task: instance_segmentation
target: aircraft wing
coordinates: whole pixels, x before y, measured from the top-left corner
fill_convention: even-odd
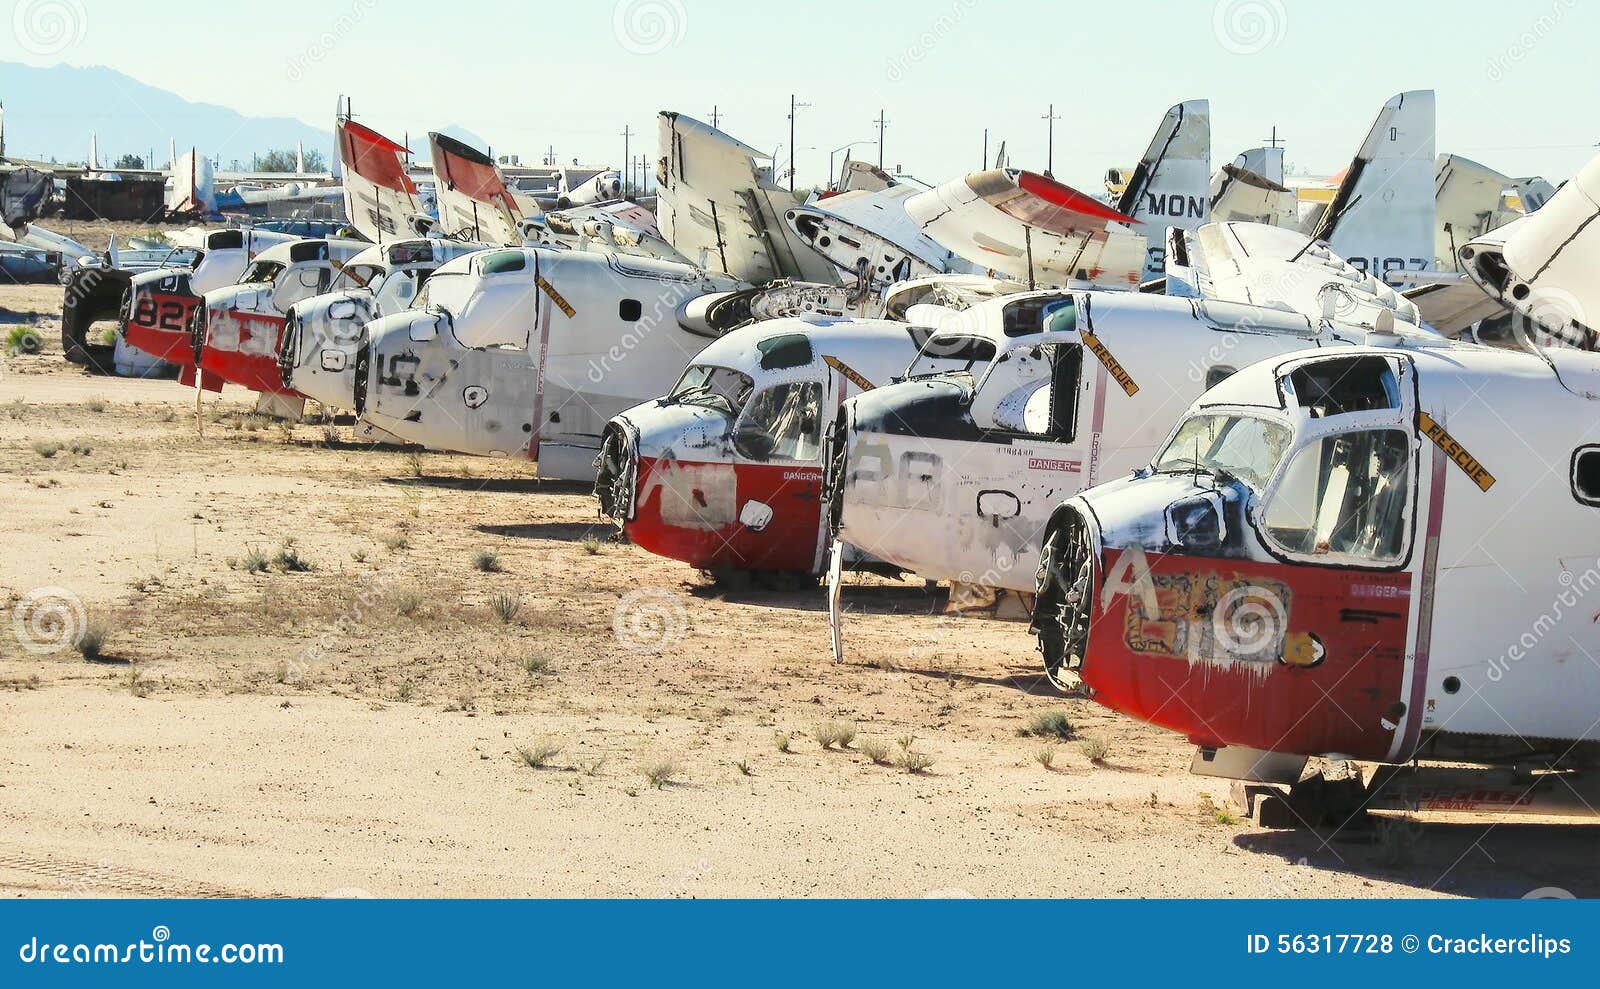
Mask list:
[[[385,237],[392,239],[407,236],[410,230],[409,217],[421,212],[415,185],[405,172],[406,148],[371,129],[341,116],[336,122],[335,134],[343,173],[346,214],[353,226],[364,236],[375,243],[382,243]]]
[[[1292,311],[1317,321],[1327,316],[1352,325],[1375,325],[1378,312],[1387,311],[1396,322],[1415,331],[1422,330],[1422,318],[1417,306],[1392,287],[1376,279],[1298,231],[1258,223],[1230,222],[1208,224],[1195,233],[1185,233],[1172,252],[1177,267],[1193,269],[1192,291],[1171,293]]]
[[[845,273],[858,277],[864,270],[869,280],[884,282],[951,272],[977,274],[980,270],[923,233],[907,212],[906,201],[920,192],[916,186],[897,184],[874,191],[859,191],[836,194],[789,210],[784,217],[793,230],[807,243]],[[908,273],[897,276],[896,269],[904,270]]]
[[[803,244],[783,220],[788,210],[801,204],[801,198],[773,182],[769,156],[700,121],[679,113],[663,112],[658,117],[659,143],[657,221],[662,234],[680,253],[696,263],[754,284],[782,277],[834,285],[839,281],[832,265]]]
[[[1402,294],[1417,307],[1423,321],[1445,336],[1453,338],[1485,319],[1501,314],[1505,309],[1499,302],[1484,293],[1480,287],[1465,276],[1457,274],[1450,279],[1421,285],[1407,290]]]
[[[1146,238],[1131,228],[1134,219],[1092,197],[1033,172],[996,169],[967,175],[911,197],[906,203],[907,213],[926,235],[975,264],[1029,284],[1055,285],[1078,282],[1105,287],[1129,288],[1139,284],[1146,253]]]

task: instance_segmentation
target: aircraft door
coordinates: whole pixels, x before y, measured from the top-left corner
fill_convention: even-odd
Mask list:
[[[738,519],[743,529],[761,542],[759,551],[752,543],[749,555],[762,558],[768,568],[810,573],[816,569],[822,529],[822,440],[825,415],[831,406],[824,380],[801,379],[777,383],[755,393],[745,405],[733,429]]]
[[[1095,380],[1084,374],[1083,348],[1080,344],[1058,343],[1039,346],[1016,363],[1011,380],[986,380],[984,390],[996,385],[1010,392],[994,404],[991,428],[974,454],[984,465],[978,469],[945,474],[959,512],[959,571],[973,575],[965,582],[1022,590],[1030,589],[1046,524],[1055,506],[1084,486],[1088,467],[1078,435],[1089,433],[1088,424],[1080,424],[1081,410],[1091,405]]]

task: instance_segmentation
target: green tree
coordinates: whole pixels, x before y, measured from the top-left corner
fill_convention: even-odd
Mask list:
[[[256,157],[254,170],[262,172],[295,172],[296,152],[292,149],[274,149]],[[307,149],[304,153],[304,167],[307,172],[320,172],[326,170],[326,159],[321,151],[314,149]]]
[[[117,169],[143,170],[146,166],[143,157],[138,155],[125,153],[116,160],[113,167]]]

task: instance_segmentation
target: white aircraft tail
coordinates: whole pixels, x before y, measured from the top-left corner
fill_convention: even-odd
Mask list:
[[[520,224],[525,214],[525,202],[517,199],[507,188],[501,171],[489,155],[458,140],[436,132],[428,134],[436,179],[435,193],[439,212],[439,227],[449,237],[506,245],[521,244]]]
[[[376,243],[409,236],[416,230],[413,219],[421,210],[415,186],[405,172],[405,147],[348,118],[340,117],[336,119],[335,133],[339,164],[342,172],[346,215],[353,226],[366,238]]]
[[[214,171],[211,161],[192,149],[175,160],[171,170],[171,185],[167,194],[167,208],[172,212],[195,211],[203,214],[215,211]]]
[[[1127,182],[1117,206],[1118,211],[1141,221],[1149,245],[1143,279],[1162,277],[1167,228],[1197,229],[1209,219],[1211,138],[1208,100],[1192,100],[1174,106],[1168,110],[1143,156]]]
[[[1431,89],[1401,93],[1385,103],[1313,235],[1340,256],[1377,277],[1403,281],[1403,272],[1429,270],[1434,267],[1435,167],[1435,94]]]

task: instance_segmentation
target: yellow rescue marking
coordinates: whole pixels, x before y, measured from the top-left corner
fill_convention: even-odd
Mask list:
[[[831,368],[847,379],[861,391],[873,390],[875,385],[859,373],[832,355],[823,355],[823,361]]]
[[[353,271],[348,271],[346,265],[336,260],[330,260],[330,267],[339,275],[349,274],[351,278],[357,282],[359,286],[366,287],[371,279],[364,279]]]
[[[536,286],[543,291],[568,318],[575,318],[575,310],[555,288],[541,275],[536,278]]]
[[[1419,431],[1430,440],[1439,446],[1460,469],[1483,491],[1488,491],[1496,481],[1495,477],[1436,421],[1427,412],[1418,410],[1417,423]]]
[[[1081,335],[1082,340],[1130,398],[1139,391],[1139,387],[1126,370],[1111,354],[1102,342],[1092,332],[1084,331]]]

